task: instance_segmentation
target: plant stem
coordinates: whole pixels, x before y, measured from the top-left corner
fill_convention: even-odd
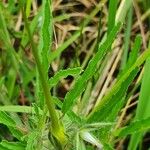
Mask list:
[[[37,67],[40,77],[41,82],[44,95],[47,107],[50,115],[51,121],[51,131],[53,135],[62,145],[65,143],[66,143],[66,138],[63,127],[60,122],[58,118],[57,113],[55,109],[55,106],[51,95],[49,89],[48,81],[46,81],[46,76],[45,78],[44,70],[40,61],[38,54],[37,49],[34,42],[32,37],[31,34],[29,27],[27,18],[25,13],[23,9],[22,13],[23,11],[24,22],[25,20],[25,25],[31,44],[32,50],[33,56],[34,54],[35,61],[37,65]]]

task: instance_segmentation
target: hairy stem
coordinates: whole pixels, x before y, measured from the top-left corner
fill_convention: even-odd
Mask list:
[[[40,61],[36,46],[35,45],[35,44],[31,35],[31,33],[29,27],[27,18],[25,13],[23,9],[22,13],[23,11],[24,22],[25,20],[25,25],[31,44],[32,50],[33,56],[34,56],[37,67],[40,77],[41,82],[44,95],[46,104],[50,115],[51,121],[51,132],[61,144],[64,144],[66,142],[66,138],[63,127],[61,124],[61,123],[58,118],[57,113],[55,109],[55,106],[51,95],[49,91],[49,88],[48,81],[46,81],[45,73],[43,72],[45,72]]]

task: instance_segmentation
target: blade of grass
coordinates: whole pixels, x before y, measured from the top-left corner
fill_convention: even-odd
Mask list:
[[[108,20],[108,35],[110,33],[113,28],[115,24],[115,20],[117,8],[118,0],[110,0],[109,3],[109,8],[108,15],[109,13]]]
[[[32,0],[27,0],[26,4],[27,2],[26,7],[26,13],[27,19],[29,17],[31,9]]]
[[[125,68],[127,61],[128,54],[130,41],[131,32],[132,20],[133,11],[133,7],[131,7],[128,13],[127,18],[127,26],[125,31],[124,44],[123,56],[122,57],[121,70],[123,70]]]
[[[110,96],[111,97],[120,89],[123,82],[128,78],[132,71],[133,71],[137,68],[141,66],[139,65],[142,65],[145,60],[150,56],[150,51],[148,50],[146,50],[137,60],[132,66],[133,67],[131,67],[125,72],[111,89],[108,93],[93,110],[90,114],[87,119],[87,121],[93,122],[94,121],[99,120],[99,115],[100,117],[101,113],[105,107],[106,104],[111,103],[110,99],[111,100]]]
[[[123,23],[125,19],[127,13],[129,9],[132,5],[132,0],[122,0],[118,9],[117,12],[116,16],[115,23],[122,22]]]
[[[133,45],[132,49],[129,55],[129,57],[125,65],[124,71],[123,69],[121,73],[120,71],[119,78],[120,78],[122,74],[126,72],[131,66],[132,68],[132,66],[137,59],[138,57],[138,53],[140,49],[142,41],[141,36],[137,35],[135,39],[135,41]]]
[[[3,106],[0,106],[0,111],[14,112],[26,113],[30,113],[34,114],[35,112],[33,107],[29,106],[23,106],[13,105],[5,106],[7,105]]]
[[[16,70],[17,73],[19,68],[18,62],[17,55],[15,52],[15,51],[11,45],[11,42],[7,28],[7,26],[2,12],[2,6],[0,3],[0,23],[1,21],[0,26],[0,35],[1,33],[0,39],[2,40],[6,47],[8,51],[8,54],[10,57],[15,70]]]
[[[142,81],[140,93],[139,100],[136,112],[135,120],[142,119],[144,119],[150,116],[150,110],[149,112],[150,104],[150,96],[149,92],[150,78],[149,79],[150,73],[150,58],[148,58],[145,65],[143,79]],[[131,137],[130,144],[128,149],[131,150],[131,149],[133,150],[137,148],[140,138],[143,136],[143,132],[137,134],[135,134]]]
[[[20,142],[11,142],[4,140],[0,143],[0,145],[4,147],[8,150],[15,150],[13,149],[18,150],[25,150],[25,144],[24,144]]]
[[[15,127],[16,125],[15,121],[7,114],[4,112],[0,111],[0,123],[1,123],[7,126]]]
[[[125,68],[124,69],[119,76],[122,76],[120,75],[124,73],[122,72],[126,72],[131,66],[132,68],[132,66],[136,60],[137,60],[139,51],[141,46],[141,41],[142,41],[140,36],[137,36],[135,40],[134,44],[129,56],[128,61],[126,64]],[[127,98],[125,98],[124,102],[125,104],[127,99],[128,101],[126,105],[129,103],[129,96],[130,98],[132,94],[133,96],[133,94],[137,88],[138,88],[140,83],[138,82],[134,87],[129,93],[127,96]],[[120,119],[122,118],[122,114],[121,116],[121,117],[118,122],[120,123],[118,124],[121,124],[121,120]],[[124,112],[122,112],[123,115]],[[115,126],[118,127],[118,126],[119,125]],[[121,110],[121,107],[120,108]]]
[[[149,129],[150,127],[150,116],[149,118],[138,120],[134,122],[133,122],[129,125],[116,130],[115,130],[113,134],[116,136],[120,137],[124,137],[130,134],[132,134],[145,131]]]
[[[120,89],[113,95],[108,99],[109,102],[105,104],[105,105],[101,111],[101,112],[98,119],[100,120],[98,121],[115,121],[116,119],[116,117],[123,106],[123,105],[125,102],[126,93],[129,86],[135,77],[139,70],[137,68],[131,72],[129,76],[128,76],[124,82],[122,82]],[[125,73],[132,66],[137,59],[139,48],[140,50],[141,40],[141,39],[138,35],[135,40],[135,42],[132,50],[129,57],[127,64],[125,68],[122,72],[121,75],[118,75],[117,79],[118,81],[123,73]],[[105,139],[104,143],[105,142],[109,141],[109,137],[111,137],[112,136],[110,131],[111,131],[112,126],[102,129],[100,129],[99,132],[102,133],[100,137],[100,138]],[[109,135],[111,136],[108,136]]]
[[[137,69],[136,69],[132,71],[126,80],[122,83],[121,87],[116,94],[113,95],[109,101],[111,102],[104,105],[106,106],[102,109],[103,113],[101,111],[101,114],[99,118],[99,120],[104,120],[113,121],[115,120],[117,115],[118,115],[118,113],[121,109],[124,103],[125,98],[127,90],[129,86],[130,85],[137,74],[139,70]],[[111,110],[111,114],[110,112]]]
[[[100,46],[98,51],[94,57],[92,58],[87,67],[83,73],[78,79],[75,84],[72,90],[66,94],[68,95],[65,96],[65,100],[63,104],[62,110],[64,114],[68,111],[73,107],[73,105],[77,99],[84,90],[88,80],[93,76],[96,70],[96,65],[97,67],[98,61],[99,63],[109,50],[108,48],[110,47],[114,40],[114,39],[116,36],[120,28],[121,24],[120,23],[118,24],[114,27],[112,31],[109,35],[105,42]]]
[[[138,57],[138,53],[140,49],[142,43],[142,39],[140,35],[139,37],[138,34],[135,39],[135,41],[132,49],[129,55],[129,58],[127,62],[126,68],[130,68],[134,63],[137,59]]]

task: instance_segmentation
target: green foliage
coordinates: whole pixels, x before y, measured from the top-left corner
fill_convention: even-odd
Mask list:
[[[107,107],[112,105],[110,104],[115,102],[113,101],[112,101],[111,97],[117,93],[119,89],[123,88],[122,87],[122,85],[125,81],[126,82],[127,79],[134,70],[138,68],[136,67],[138,67],[143,64],[143,63],[150,54],[150,51],[148,50],[146,50],[129,69],[124,73],[116,83],[111,89],[108,93],[101,101],[98,105],[92,112],[89,116],[88,119],[88,121],[93,121],[91,122],[98,120],[96,119],[100,120],[100,114],[104,114],[101,111],[105,110],[105,108],[109,108]]]
[[[148,58],[145,64],[143,79],[142,81],[141,88],[140,92],[139,101],[136,113],[135,120],[144,119],[150,116],[149,108],[150,106],[149,100],[150,100],[149,87],[150,81],[149,77],[150,73],[150,59]],[[136,148],[138,145],[140,138],[143,134],[143,132],[136,134],[134,134],[131,138],[129,149],[136,149]]]
[[[117,9],[118,0],[110,0],[109,3],[109,10],[108,15],[109,13],[108,20],[108,35],[110,33],[113,28],[115,24],[116,13]]]
[[[125,31],[124,44],[125,42],[124,47],[122,59],[121,62],[122,60],[121,69],[124,69],[125,65],[126,66],[128,54],[129,49],[130,45],[131,32],[132,22],[133,12],[133,8],[132,5],[127,15],[127,22],[126,26]]]
[[[0,145],[5,148],[4,149],[5,150],[5,149],[8,150],[15,150],[13,149],[18,150],[25,150],[25,145],[19,142],[14,142],[2,141],[1,143],[0,141]],[[3,150],[3,147],[2,149]]]
[[[27,145],[26,146],[26,150],[34,150],[37,145],[37,142],[39,142],[38,139],[38,132],[36,131],[32,131],[28,136]],[[40,144],[41,144],[41,143],[40,142]]]
[[[54,76],[49,79],[50,88],[51,87],[52,87],[56,85],[62,78],[65,78],[70,75],[71,76],[75,76],[76,78],[78,74],[79,75],[81,72],[81,68],[79,67],[77,68],[71,68],[64,70],[59,70]]]
[[[15,127],[16,125],[15,121],[7,114],[4,112],[0,111],[0,123],[1,123],[8,126]]]
[[[21,1],[9,0],[0,2],[0,87],[0,150],[75,150],[85,150],[102,149],[107,150],[118,149],[118,144],[121,138],[126,139],[131,134],[131,142],[124,147],[127,149],[138,149],[138,144],[143,142],[145,133],[149,132],[150,124],[150,113],[149,109],[150,105],[149,85],[150,67],[150,49],[145,50],[142,45],[142,41],[148,42],[149,32],[146,33],[149,23],[149,14],[148,1],[134,1],[141,6],[139,10],[132,8],[132,0],[124,0],[120,1],[116,0],[103,0],[96,3],[96,1],[77,1],[72,3],[63,1],[57,2],[49,0],[37,1],[26,0]],[[138,93],[140,93],[138,103],[137,110],[134,111],[135,100]],[[140,21],[136,15],[138,12],[143,13]],[[121,118],[123,113],[126,113],[121,123],[117,120]],[[127,100],[133,98],[134,102],[129,105]],[[123,126],[115,128],[117,121]],[[140,36],[141,25],[144,29],[145,34],[143,32]],[[141,22],[140,29],[136,24]],[[144,75],[142,76],[143,65],[144,67]],[[129,112],[127,111],[131,106],[132,108]],[[101,99],[97,98],[103,94]],[[148,25],[142,26],[145,22]],[[141,85],[141,89],[136,88]]]
[[[114,130],[114,135],[119,137],[123,137],[128,135],[131,134],[137,133],[145,131],[150,128],[150,118],[145,118],[147,119],[142,119],[138,121],[133,122],[129,125],[119,129],[115,131]]]
[[[108,37],[105,42],[101,45],[99,46],[97,54],[92,58],[88,65],[86,69],[83,73],[78,79],[75,84],[72,90],[68,93],[67,94],[65,98],[65,100],[63,104],[63,108],[62,109],[63,113],[65,113],[73,107],[73,105],[77,99],[84,90],[88,80],[93,76],[96,70],[96,69],[98,62],[102,60],[102,59],[106,54],[109,50],[108,48],[110,47],[114,39],[115,38],[120,27],[120,23],[114,27],[112,31],[108,36]]]

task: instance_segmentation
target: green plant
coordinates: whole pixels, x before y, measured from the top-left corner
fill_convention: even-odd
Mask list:
[[[132,32],[132,28],[137,25],[131,25],[136,18],[133,13],[134,9],[132,4],[132,0],[125,1],[109,0],[108,6],[105,0],[98,2],[93,6],[92,2],[87,1],[74,3],[58,2],[47,0],[43,0],[41,5],[32,0],[20,1],[11,0],[7,2],[0,2],[0,45],[2,56],[0,62],[1,66],[0,83],[0,149],[5,150],[11,150],[15,149],[20,150],[71,150],[114,149],[119,149],[120,143],[131,135],[131,140],[125,149],[136,149],[142,141],[144,135],[150,127],[149,114],[147,98],[149,95],[148,89],[149,85],[149,65],[150,49],[142,46],[142,42],[147,43],[140,20],[137,17],[141,31],[141,35],[135,31],[136,36],[131,41]],[[139,103],[136,112],[132,111],[127,114],[125,114],[131,102],[133,96],[140,92]],[[148,2],[140,2],[145,13],[149,12],[149,8],[145,7]],[[75,14],[74,10],[84,7],[86,8],[83,13]],[[70,56],[72,48],[74,52],[74,56]],[[85,18],[82,22],[78,15]],[[138,9],[135,9],[136,14],[140,14]],[[14,45],[19,40],[19,46]],[[126,123],[122,120],[126,116]],[[67,5],[67,11],[63,10]],[[81,58],[83,51],[85,56]],[[146,36],[149,38],[149,31]],[[147,22],[150,18],[145,18]],[[67,21],[69,25],[65,27]],[[62,35],[60,30],[64,30]],[[88,10],[92,12],[87,14]],[[71,17],[77,17],[75,20]],[[141,90],[138,89],[141,84]],[[58,23],[63,22],[63,25]],[[66,52],[69,51],[69,56]],[[27,102],[31,105],[28,106]],[[145,69],[143,74],[143,68]],[[145,112],[143,110],[144,106]]]

